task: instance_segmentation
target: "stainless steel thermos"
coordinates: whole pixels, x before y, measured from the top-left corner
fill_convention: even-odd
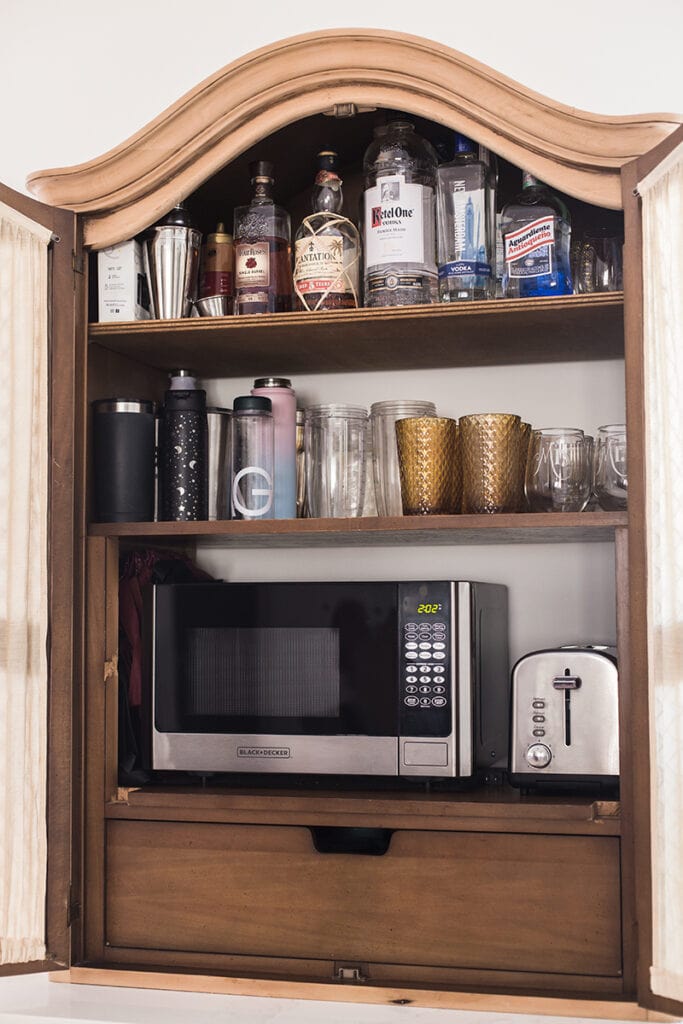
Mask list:
[[[152,521],[154,517],[154,458],[155,436],[154,404],[150,401],[133,398],[109,398],[93,402],[94,483],[95,517],[97,521],[107,523]]]
[[[171,373],[170,386],[165,395],[159,433],[160,488],[159,517],[165,521],[207,520],[208,516],[208,477],[206,392],[198,386],[190,371],[180,370]]]

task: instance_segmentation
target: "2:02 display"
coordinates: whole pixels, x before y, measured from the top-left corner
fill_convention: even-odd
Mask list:
[[[442,608],[442,604],[433,604],[423,603],[418,605],[416,612],[418,614],[435,614],[439,612]]]

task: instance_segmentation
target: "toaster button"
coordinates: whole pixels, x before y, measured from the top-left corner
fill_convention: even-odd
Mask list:
[[[545,735],[545,730],[543,729],[534,729],[532,734],[536,737],[541,737]]]
[[[552,756],[550,749],[545,744],[539,743],[534,743],[528,749],[526,755],[527,763],[534,768],[544,768],[550,763]]]
[[[536,700],[532,701],[532,708],[537,709],[541,709],[545,708],[545,701],[541,700]]]
[[[541,715],[533,715],[531,720],[535,723],[541,723],[545,722],[545,716]]]

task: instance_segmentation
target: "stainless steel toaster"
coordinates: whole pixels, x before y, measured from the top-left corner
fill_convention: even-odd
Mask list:
[[[533,652],[521,658],[512,671],[511,703],[510,781],[516,786],[538,788],[550,786],[568,788],[589,783],[617,786],[619,773],[618,678],[616,651],[610,646],[566,645],[556,649]]]

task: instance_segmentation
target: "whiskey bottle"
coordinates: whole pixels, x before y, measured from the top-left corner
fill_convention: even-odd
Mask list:
[[[457,132],[455,138],[455,155],[452,161],[439,167],[437,173],[437,249],[440,299],[445,302],[491,298],[493,293],[493,229],[491,218],[495,207],[492,198],[492,173],[490,167],[478,155],[476,142]]]
[[[234,212],[235,287],[234,315],[286,312],[291,310],[291,228],[289,214],[273,201],[273,165],[266,161],[256,161],[249,166],[254,193],[250,206],[237,207]]]
[[[524,171],[522,192],[510,203],[506,204],[501,213],[501,231],[504,250],[503,297],[549,296],[571,294],[573,290],[570,262],[571,227],[569,214],[564,203],[532,175]]]
[[[366,151],[364,159],[365,189],[363,199],[363,239],[365,262],[365,306],[399,306],[435,302],[438,296],[435,237],[435,198],[437,155],[430,143],[418,136],[410,122],[396,121],[375,129],[375,138]]]
[[[312,193],[312,213],[303,220],[295,236],[293,284],[297,307],[307,311],[355,308],[360,305],[359,286],[360,235],[354,224],[341,213],[343,205],[342,182],[338,174],[337,154],[331,150],[318,153],[318,169]]]

